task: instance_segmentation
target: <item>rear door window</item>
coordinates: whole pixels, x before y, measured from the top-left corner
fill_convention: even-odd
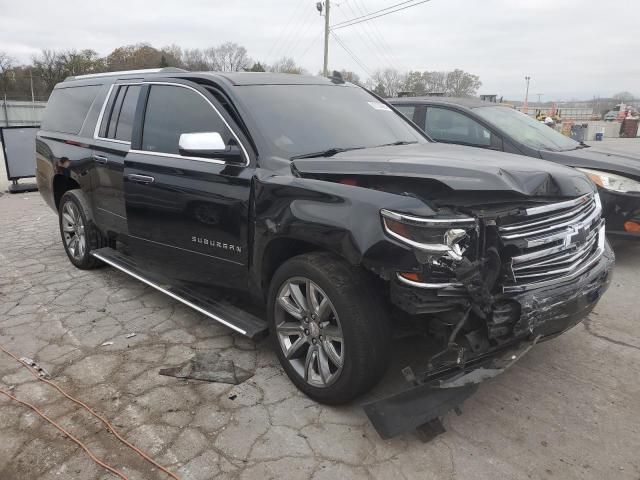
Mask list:
[[[142,149],[146,151],[174,154],[179,154],[179,138],[182,133],[219,132],[227,145],[233,136],[221,118],[211,105],[199,94],[187,88],[183,87],[164,85],[152,85],[148,98],[143,128]]]
[[[104,113],[99,135],[101,138],[118,140],[126,142],[130,142],[138,97],[141,89],[140,85],[122,85],[117,87],[113,90]]]
[[[78,134],[80,131],[91,106],[97,95],[102,85],[91,85],[78,87],[58,88],[53,90],[47,104],[42,122],[42,129],[48,131],[71,134]]]
[[[437,107],[428,107],[426,114],[425,128],[428,134],[437,141],[462,144],[475,146],[488,147],[492,147],[492,136],[491,132],[479,123],[468,116],[450,109]]]

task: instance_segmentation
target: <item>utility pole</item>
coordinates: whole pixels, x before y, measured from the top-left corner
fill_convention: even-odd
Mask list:
[[[329,44],[330,22],[330,0],[325,0],[325,25],[324,48],[324,56],[323,73],[324,77],[328,77],[328,58]]]
[[[523,108],[523,113],[528,113],[528,100],[529,84],[531,77],[529,76],[525,76],[526,84],[526,90]]]

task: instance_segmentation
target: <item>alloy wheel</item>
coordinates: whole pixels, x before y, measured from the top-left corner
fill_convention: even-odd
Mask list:
[[[78,208],[72,201],[66,201],[62,208],[62,229],[64,241],[68,251],[75,260],[80,260],[84,257],[86,249],[86,240],[85,229],[82,217]]]
[[[315,282],[303,277],[294,277],[286,281],[279,290],[275,307],[275,328],[279,345],[285,357],[300,377],[309,384],[315,387],[328,387],[338,379],[343,368],[345,355],[343,332],[334,305],[326,294]]]

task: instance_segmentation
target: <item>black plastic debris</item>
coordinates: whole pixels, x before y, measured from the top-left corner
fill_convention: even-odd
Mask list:
[[[199,380],[237,385],[251,378],[255,374],[237,366],[233,361],[222,357],[218,354],[212,351],[198,351],[195,356],[180,366],[162,369],[159,372],[160,375],[170,376],[178,378],[192,379]]]

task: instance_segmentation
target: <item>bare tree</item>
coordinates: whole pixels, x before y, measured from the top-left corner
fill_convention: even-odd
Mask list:
[[[630,92],[626,91],[621,91],[623,92],[619,92],[612,96],[613,99],[620,102],[625,102],[630,101],[634,99],[634,95]]]
[[[388,69],[375,71],[371,78],[376,86],[374,90],[379,94],[378,87],[381,86],[385,97],[395,97],[402,88],[404,81],[404,76],[396,70],[391,68],[386,68]]]
[[[212,70],[213,66],[208,63],[207,58],[203,50],[197,48],[195,49],[187,49],[183,50],[181,59],[183,64],[186,69],[193,71],[201,71]]]
[[[340,72],[341,74],[343,79],[348,82],[355,84],[360,85],[361,83],[360,77],[354,72],[345,70],[341,70]]]
[[[445,85],[446,87],[446,94],[449,96],[462,97],[475,95],[478,89],[482,84],[480,81],[478,76],[465,72],[459,69],[447,73]]]
[[[304,70],[301,66],[297,65],[294,59],[290,57],[283,57],[272,65],[267,68],[267,70],[272,72],[279,73],[283,73],[300,74],[304,73]]]
[[[0,81],[2,84],[3,92],[5,96],[10,82],[15,61],[14,59],[4,52],[0,50]]]
[[[207,58],[207,62],[211,64],[213,70],[220,71],[241,71],[248,70],[254,62],[248,57],[246,48],[232,42],[227,42],[221,45],[207,49],[204,52]]]
[[[65,71],[62,53],[45,49],[41,54],[33,58],[33,63],[36,73],[43,81],[48,91],[51,91],[57,83],[61,82],[67,76]]]

